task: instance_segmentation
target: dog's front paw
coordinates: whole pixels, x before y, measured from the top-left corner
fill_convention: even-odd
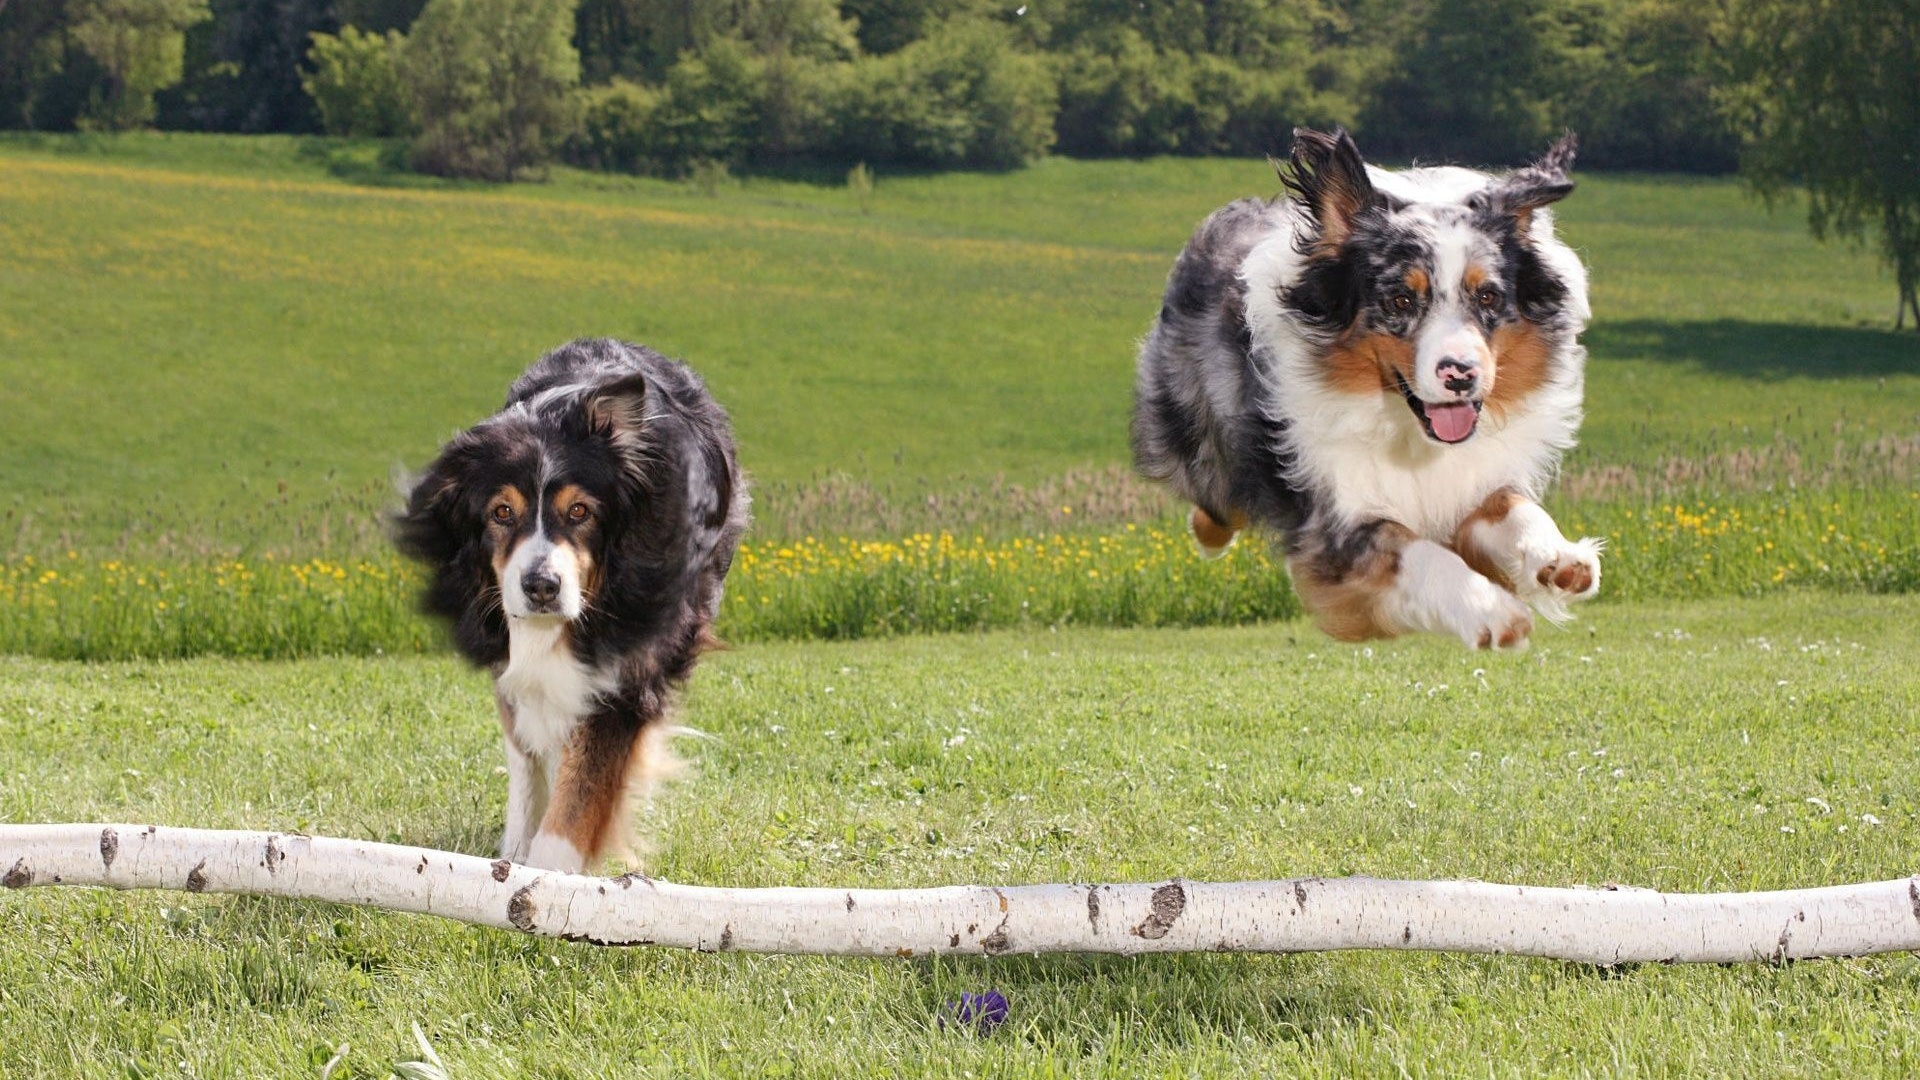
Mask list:
[[[1450,620],[1457,635],[1471,648],[1502,650],[1526,649],[1533,627],[1533,620],[1527,606],[1510,593],[1477,574]]]
[[[1557,623],[1573,618],[1568,604],[1589,599],[1597,594],[1601,578],[1601,554],[1604,544],[1601,539],[1588,538],[1536,551],[1525,553],[1518,588],[1521,595],[1546,618]]]

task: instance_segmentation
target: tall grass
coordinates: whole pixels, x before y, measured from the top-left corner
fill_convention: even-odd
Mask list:
[[[1007,538],[924,531],[885,541],[843,537],[753,540],[745,544],[729,582],[719,629],[728,640],[839,639],[1014,627],[1234,625],[1288,617],[1301,611],[1278,554],[1256,535],[1213,563],[1195,557],[1176,518]],[[407,653],[443,647],[441,632],[413,611],[420,573],[387,553],[348,561],[208,558],[138,561],[99,559],[72,552],[50,560],[24,556],[0,563],[0,651],[73,659],[219,655],[272,658],[327,654]],[[1711,500],[1586,499],[1561,503],[1556,512],[1568,533],[1608,539],[1602,600],[1755,596],[1805,588],[1886,593],[1920,592],[1920,493],[1909,487],[1856,487],[1737,494]]]

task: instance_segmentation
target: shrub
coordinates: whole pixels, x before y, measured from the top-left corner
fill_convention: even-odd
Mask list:
[[[317,106],[324,130],[330,135],[386,137],[409,133],[406,103],[400,80],[398,61],[405,40],[397,31],[388,31],[384,36],[363,32],[349,25],[337,35],[314,33],[309,57],[314,69],[300,83]]]
[[[889,55],[860,61],[834,107],[832,151],[844,159],[895,162],[936,166],[1014,167],[1038,158],[1052,146],[1057,99],[1052,79],[1040,59],[1018,50],[1004,26],[961,19],[945,24],[932,35]]]
[[[580,93],[581,124],[568,146],[568,156],[575,164],[594,169],[632,173],[654,172],[659,150],[654,133],[656,119],[665,98],[662,92],[634,82],[619,79],[605,85],[583,89]]]
[[[412,155],[415,167],[426,172],[507,182],[546,162],[572,132],[577,122],[579,58],[571,42],[576,0],[430,0],[408,34],[400,56],[400,76],[408,93],[417,134]]]

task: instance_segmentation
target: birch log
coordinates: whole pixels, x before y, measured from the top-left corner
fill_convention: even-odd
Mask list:
[[[1302,878],[1261,882],[956,886],[920,889],[722,888],[675,885],[637,875],[607,878],[565,874],[436,850],[294,834],[110,824],[0,825],[0,883],[11,889],[40,885],[80,885],[234,893],[326,901],[443,917],[473,924],[604,945],[659,945],[699,950],[907,957],[937,954],[1140,953],[1199,951],[1291,952],[1348,949],[1389,949],[1519,954],[1591,963],[1768,961],[1920,950],[1920,876],[1867,884],[1757,893],[1671,894],[1632,888],[1546,888],[1477,882]]]

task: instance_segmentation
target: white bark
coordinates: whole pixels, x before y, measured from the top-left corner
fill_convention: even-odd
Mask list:
[[[1759,893],[1667,894],[1637,889],[1567,889],[1468,882],[1306,878],[1263,882],[965,886],[895,890],[815,888],[738,889],[680,886],[636,876],[601,878],[564,874],[449,852],[303,835],[126,825],[0,825],[0,883],[10,888],[56,884],[239,893],[348,903],[600,944],[653,944],[702,950],[885,956],[1070,952],[1127,954],[1192,951],[1284,952],[1366,948],[1523,954],[1592,963],[1775,961],[1920,949],[1920,876],[1874,883]]]

